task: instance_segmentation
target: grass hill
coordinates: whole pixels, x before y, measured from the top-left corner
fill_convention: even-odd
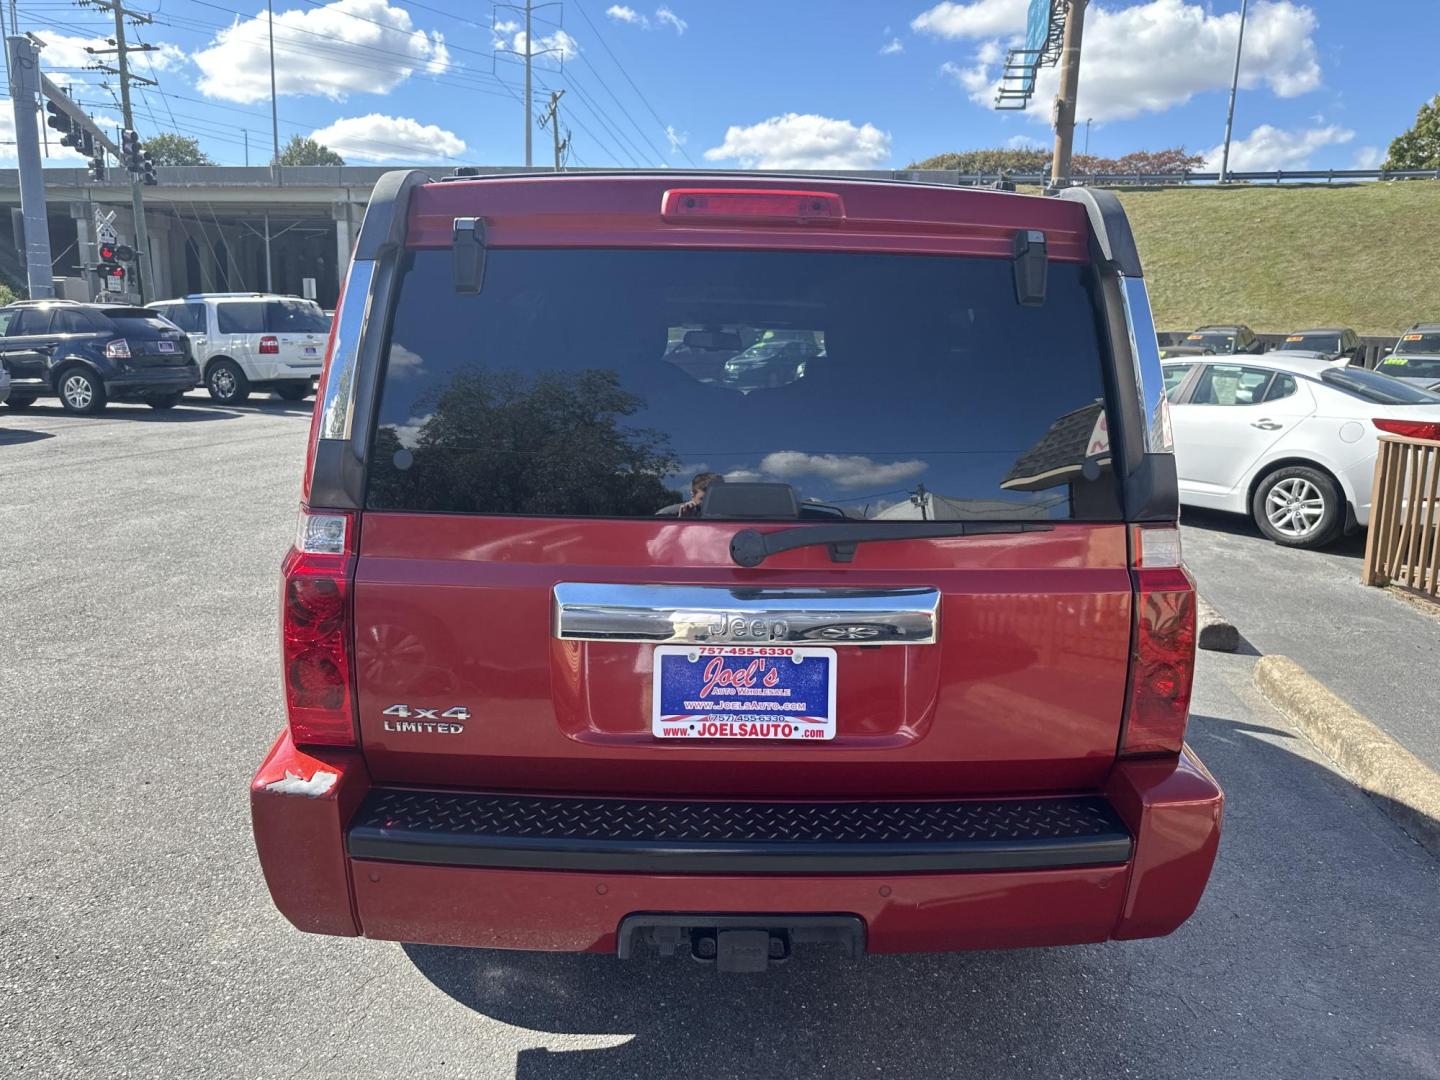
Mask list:
[[[1440,181],[1412,181],[1337,186],[1248,186],[1118,191],[1131,220],[1144,266],[1158,330],[1177,330],[1215,322],[1242,322],[1261,332],[1284,332],[1310,326],[1351,326],[1362,334],[1395,334],[1417,320],[1440,321]]]

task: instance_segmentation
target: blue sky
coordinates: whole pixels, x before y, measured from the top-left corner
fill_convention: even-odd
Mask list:
[[[937,152],[1003,145],[1049,144],[1048,109],[1056,73],[1045,71],[1031,112],[997,113],[990,105],[1002,55],[1023,27],[1026,0],[954,0],[893,3],[672,0],[667,3],[566,0],[536,10],[537,96],[563,88],[562,125],[571,132],[573,164],[896,168]],[[524,46],[514,8],[469,0],[275,0],[280,135],[317,135],[354,163],[516,164],[523,160],[522,69],[505,50]],[[1250,5],[1232,168],[1372,166],[1440,85],[1433,58],[1440,54],[1440,0],[1257,0]],[[1091,118],[1090,151],[1107,156],[1180,144],[1207,154],[1221,142],[1240,0],[1091,0],[1078,115]],[[160,84],[135,99],[141,137],[175,129],[191,135],[221,164],[243,164],[247,135],[253,165],[267,161],[270,141],[269,72],[263,8],[245,0],[131,0],[155,18],[137,37],[157,47],[135,66]],[[46,42],[41,64],[109,124],[118,111],[83,47],[110,32],[109,17],[56,0],[21,0],[20,25]],[[550,133],[535,131],[535,161],[549,162]],[[9,103],[0,112],[0,142],[13,138]],[[75,164],[56,151],[50,164]]]

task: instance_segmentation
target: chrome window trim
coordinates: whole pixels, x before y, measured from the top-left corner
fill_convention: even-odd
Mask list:
[[[767,588],[736,586],[561,583],[554,586],[552,600],[552,635],[560,640],[607,641],[656,644],[815,645],[931,645],[937,640],[940,593],[933,588]]]
[[[1173,453],[1173,440],[1159,347],[1146,285],[1143,277],[1121,276],[1121,283],[1125,317],[1135,377],[1147,453]]]
[[[334,343],[324,385],[321,389],[319,439],[346,440],[350,437],[353,419],[358,351],[364,328],[368,324],[372,299],[372,284],[376,269],[376,260],[354,259],[351,264],[340,307],[335,316]]]

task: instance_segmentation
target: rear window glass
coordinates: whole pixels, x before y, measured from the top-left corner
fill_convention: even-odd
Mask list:
[[[270,333],[316,333],[329,332],[330,321],[316,303],[306,301],[268,301],[265,306],[265,330]]]
[[[1356,368],[1337,368],[1321,372],[1320,378],[1325,384],[1368,402],[1393,405],[1420,404],[1434,405],[1440,403],[1440,396],[1387,375]]]
[[[1440,331],[1419,332],[1414,331],[1405,333],[1396,346],[1395,353],[1440,353]]]
[[[369,475],[368,506],[379,509],[496,514],[642,517],[699,514],[695,492],[715,483],[787,485],[800,517],[905,520],[1068,518],[1112,521],[1120,516],[1105,417],[1101,351],[1086,266],[1052,262],[1044,307],[1018,306],[1010,261],[916,256],[762,252],[500,250],[490,251],[480,294],[455,293],[450,251],[416,251],[405,271],[393,320]],[[744,500],[760,489],[730,489],[726,501]]]
[[[1277,351],[1311,351],[1333,353],[1340,351],[1340,335],[1333,333],[1325,334],[1310,334],[1290,335],[1277,347]]]
[[[1440,380],[1440,356],[1408,356],[1392,354],[1381,363],[1380,370],[1385,374],[1401,378],[1427,378]]]
[[[122,334],[155,335],[165,331],[173,331],[176,327],[156,312],[139,309],[118,315],[107,311],[106,316],[111,324]]]

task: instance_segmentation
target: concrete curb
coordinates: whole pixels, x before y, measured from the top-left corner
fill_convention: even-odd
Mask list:
[[[1428,852],[1440,859],[1440,775],[1286,656],[1261,656],[1254,668],[1254,682],[1263,695],[1290,718],[1304,734],[1362,788]]]
[[[1202,595],[1197,594],[1198,608],[1198,629],[1197,644],[1200,649],[1211,651],[1236,652],[1239,646],[1240,636],[1236,627],[1217,612]]]

